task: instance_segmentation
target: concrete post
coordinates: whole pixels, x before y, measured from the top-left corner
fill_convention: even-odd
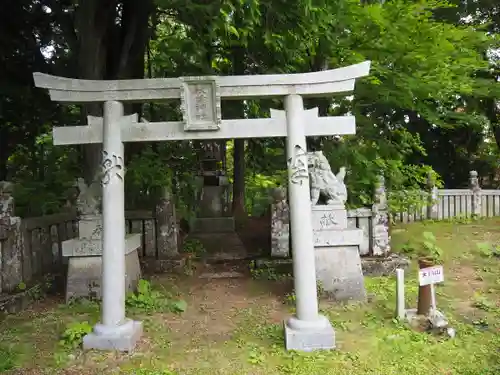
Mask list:
[[[123,104],[116,101],[107,101],[104,105],[103,138],[102,187],[103,246],[102,261],[102,321],[94,327],[94,332],[84,337],[84,349],[131,351],[134,347],[136,342],[142,333],[142,327],[141,323],[125,319],[125,221],[124,198],[124,179],[125,175],[124,156],[124,147],[121,139],[120,120],[123,115]]]
[[[312,216],[306,142],[304,130],[304,112],[302,96],[293,94],[286,97],[285,102],[287,133],[287,145],[288,185],[291,233],[293,238],[292,244],[294,283],[296,298],[296,316],[289,319],[285,324],[286,349],[309,351],[317,349],[332,349],[335,345],[334,331],[326,317],[318,316],[318,305],[314,247],[313,239]]]
[[[396,271],[396,287],[397,285],[396,293],[396,314],[397,318],[401,320],[405,318],[405,296],[404,273],[404,269],[399,269],[399,267]]]

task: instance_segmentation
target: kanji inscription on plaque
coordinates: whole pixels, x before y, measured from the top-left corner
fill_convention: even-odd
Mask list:
[[[181,108],[185,124],[183,130],[190,131],[197,131],[216,130],[220,129],[221,119],[220,97],[219,88],[214,77],[184,77],[180,79],[182,83],[181,92]]]

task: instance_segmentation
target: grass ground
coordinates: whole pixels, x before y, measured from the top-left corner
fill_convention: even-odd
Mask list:
[[[469,223],[424,223],[398,227],[393,230],[393,246],[395,250],[406,248],[405,243],[419,241],[424,231],[434,232],[439,246],[443,249],[446,281],[436,289],[438,305],[448,316],[457,332],[455,339],[447,340],[410,330],[393,318],[395,308],[394,277],[365,278],[370,298],[367,304],[341,305],[326,301],[321,301],[321,309],[330,319],[336,331],[339,350],[307,354],[283,351],[282,320],[293,312],[292,307],[284,302],[287,282],[247,279],[206,281],[191,277],[162,277],[151,280],[155,288],[180,297],[187,302],[187,310],[180,315],[159,309],[131,309],[128,315],[144,321],[145,335],[134,354],[99,353],[68,349],[57,342],[70,322],[96,322],[99,315],[98,306],[91,303],[66,306],[55,300],[46,300],[35,305],[29,310],[0,322],[0,369],[15,366],[8,374],[129,374],[152,375],[193,374],[302,374],[306,375],[343,374],[417,375],[436,374],[489,375],[500,374],[500,258],[493,256],[485,245],[478,247],[478,243],[500,244],[500,219]],[[414,308],[417,294],[416,273],[412,268],[407,274],[407,304]]]

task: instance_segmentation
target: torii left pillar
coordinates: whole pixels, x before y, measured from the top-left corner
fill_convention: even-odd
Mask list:
[[[124,198],[124,148],[121,137],[120,121],[123,116],[123,104],[117,101],[106,101],[104,105],[103,132],[102,190],[103,239],[102,268],[102,313],[101,322],[95,325],[93,332],[85,336],[83,340],[84,349],[132,351],[141,335],[143,330],[141,322],[130,320],[125,317],[125,221]]]

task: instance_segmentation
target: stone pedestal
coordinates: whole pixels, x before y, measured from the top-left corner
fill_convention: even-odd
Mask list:
[[[347,229],[347,212],[343,206],[318,205],[312,207],[312,217],[315,251],[316,278],[321,284],[324,291],[336,300],[342,301],[351,300],[365,300],[366,296],[359,247],[363,240],[363,231],[359,229]]]
[[[285,345],[288,350],[297,350],[306,352],[310,352],[316,350],[328,350],[336,348],[335,332],[331,324],[325,316],[319,315],[317,320],[308,325],[309,322],[304,322],[292,317],[284,323],[285,339]]]
[[[99,216],[87,216],[81,218],[78,224],[79,228],[79,238],[65,241],[62,244],[62,252],[64,257],[68,257],[68,267],[66,291],[66,302],[72,298],[95,298],[100,299],[102,296],[101,290],[102,276],[102,218]],[[127,291],[133,291],[137,286],[138,281],[141,277],[141,271],[137,249],[141,247],[141,234],[128,234],[125,239],[125,285]]]

